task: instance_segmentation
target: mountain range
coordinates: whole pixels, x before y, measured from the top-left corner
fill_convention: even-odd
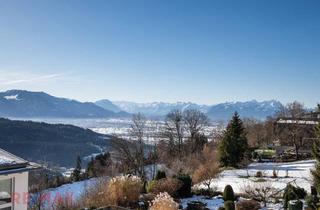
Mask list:
[[[165,103],[161,102],[145,103],[138,103],[122,101],[116,101],[111,103],[115,104],[120,109],[129,113],[136,113],[140,112],[147,116],[154,117],[165,116],[169,112],[174,109],[182,110],[193,109],[197,109],[203,112],[210,118],[217,121],[222,120],[224,121],[230,119],[234,112],[236,111],[243,117],[250,118],[254,118],[262,120],[269,116],[274,115],[279,109],[282,105],[279,101],[273,100],[259,102],[255,100],[244,102],[230,102],[222,103],[214,105],[201,105],[189,102]]]
[[[279,101],[273,100],[259,102],[255,100],[244,102],[229,102],[212,105],[201,105],[194,103],[188,102],[166,103],[162,102],[142,103],[123,101],[111,101],[107,99],[99,100],[94,103],[90,102],[81,102],[69,99],[55,97],[43,92],[32,92],[24,90],[9,90],[5,92],[0,92],[0,117],[33,118],[41,117],[42,118],[130,118],[132,114],[139,112],[149,117],[163,118],[167,113],[174,109],[184,110],[189,109],[197,109],[207,114],[209,118],[216,121],[221,120],[225,121],[229,119],[236,110],[239,113],[241,117],[249,117],[263,120],[268,116],[273,115],[282,105]]]
[[[43,92],[33,92],[22,90],[11,90],[4,92],[0,92],[0,117],[14,117],[33,118],[37,117],[50,118],[106,118],[129,117],[130,114],[123,112],[114,112],[100,107],[93,103],[89,102],[84,103],[74,100],[63,98],[55,97]]]

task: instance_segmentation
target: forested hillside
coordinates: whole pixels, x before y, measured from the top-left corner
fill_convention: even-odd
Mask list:
[[[108,136],[98,134],[93,131],[70,125],[41,123],[28,121],[12,121],[4,118],[0,118],[0,142],[1,148],[28,160],[39,162],[47,162],[54,165],[71,167],[75,165],[76,158],[79,154],[82,157],[89,155],[93,153],[98,153],[102,147],[110,148],[110,142]]]

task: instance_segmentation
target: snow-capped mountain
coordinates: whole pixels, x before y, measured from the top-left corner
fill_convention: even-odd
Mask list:
[[[102,100],[96,101],[95,104],[107,110],[109,110],[115,112],[120,112],[124,110],[125,109],[122,109],[113,103],[109,100],[108,99],[104,99]]]
[[[43,92],[33,92],[22,90],[11,90],[4,92],[0,92],[0,117],[41,118],[126,118],[130,118],[132,113],[141,113],[149,117],[163,117],[172,110],[176,109],[180,110],[193,109],[197,109],[208,115],[212,120],[228,120],[236,110],[240,115],[242,117],[247,117],[259,119],[263,119],[274,114],[282,106],[280,102],[273,100],[259,102],[255,100],[244,102],[230,102],[222,103],[210,106],[208,105],[200,105],[195,103],[189,102],[166,103],[162,102],[143,103],[139,103],[124,101],[119,101],[101,100],[94,103],[88,102],[83,103],[75,100],[55,97]]]
[[[32,118],[36,117],[59,118],[104,118],[113,117],[128,116],[128,113],[116,113],[112,111],[104,109],[90,102],[83,103],[78,101],[62,98],[55,97],[50,95],[43,92],[33,92],[22,90],[10,90],[5,92],[0,92],[0,117],[15,117]]]
[[[242,117],[247,117],[259,119],[264,119],[269,116],[274,115],[279,109],[282,105],[279,101],[272,100],[259,102],[255,100],[244,102],[230,102],[222,103],[210,106],[208,105],[201,105],[194,103],[188,102],[166,103],[162,102],[144,103],[139,103],[124,101],[117,101],[111,102],[120,108],[120,109],[129,113],[136,113],[140,112],[148,116],[159,116],[157,117],[165,116],[169,112],[174,109],[184,110],[189,109],[197,109],[207,114],[211,119],[216,120],[228,120],[236,110],[240,115]]]
[[[113,104],[117,105],[120,109],[129,113],[142,113],[148,116],[163,116],[170,112],[171,110],[176,109],[183,110],[181,111],[188,109],[197,109],[205,113],[207,112],[210,107],[211,106],[204,105],[200,105],[195,103],[187,102],[168,103],[160,102],[144,103],[140,103],[124,101],[114,101]]]
[[[247,118],[253,118],[262,120],[269,116],[271,116],[275,114],[279,109],[282,105],[279,101],[273,100],[259,102],[255,100],[251,100],[253,101],[241,102],[228,102],[215,105],[211,106],[211,107],[206,114],[212,119],[223,120],[227,120],[231,118],[232,114],[236,111],[239,113],[242,118],[246,117]]]

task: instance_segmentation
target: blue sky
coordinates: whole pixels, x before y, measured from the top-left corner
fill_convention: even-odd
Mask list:
[[[0,90],[21,89],[44,91],[57,96],[72,98],[82,101],[92,101],[103,98],[114,100],[129,100],[139,102],[162,101],[168,102],[189,101],[204,104],[212,104],[228,101],[262,100],[275,99],[285,103],[295,100],[303,101],[307,106],[314,107],[320,100],[320,1],[272,0],[231,1],[205,0],[138,0],[42,1],[1,0],[0,5]]]

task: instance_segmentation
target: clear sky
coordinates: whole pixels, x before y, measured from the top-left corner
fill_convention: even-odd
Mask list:
[[[92,101],[104,98],[115,100],[129,100],[139,102],[162,101],[168,102],[185,101],[207,104],[212,104],[228,101],[262,100],[275,99],[285,103],[296,99],[313,108],[320,99],[320,0],[254,0],[250,1],[206,0],[95,0],[77,1],[42,0],[36,1],[0,0],[0,90],[21,89],[44,91],[57,96],[72,98],[82,101]]]

